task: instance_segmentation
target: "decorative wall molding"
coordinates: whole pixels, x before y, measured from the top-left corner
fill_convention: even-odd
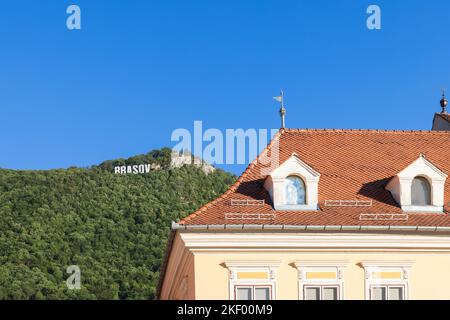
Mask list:
[[[411,268],[414,263],[414,261],[410,260],[366,260],[361,262],[361,265],[365,268],[376,267],[380,268],[381,267],[392,267]]]
[[[410,271],[414,263],[412,260],[371,260],[367,261],[362,261],[361,264],[363,266],[365,274],[365,282],[366,300],[371,299],[371,287],[388,286],[392,286],[396,287],[401,286],[403,289],[403,298],[408,300],[409,294],[408,290],[409,286],[409,277]],[[390,274],[399,274],[399,277],[391,277],[383,278],[383,273]],[[374,276],[378,274],[378,278]]]
[[[331,251],[336,250],[365,251],[378,250],[382,251],[391,250],[397,251],[401,250],[412,251],[450,251],[450,235],[437,235],[375,234],[324,233],[248,233],[200,233],[187,232],[180,235],[187,248],[192,251],[246,251],[251,250],[276,251],[282,248],[284,250],[310,250]],[[249,261],[243,261],[243,265]]]
[[[348,260],[297,260],[293,263],[297,269],[298,275],[298,288],[299,292],[298,296],[300,300],[304,299],[305,286],[327,286],[336,287],[338,292],[338,299],[343,299],[344,270],[348,264]],[[326,274],[327,278],[315,278],[309,279],[308,277],[309,273],[314,273],[317,275]],[[331,275],[331,277],[327,276]]]
[[[235,300],[235,289],[238,285],[240,287],[251,286],[266,286],[270,287],[272,299],[276,299],[277,285],[277,269],[282,262],[278,260],[228,260],[223,263],[229,270],[229,296],[231,300]],[[238,275],[240,272],[245,273],[260,273],[262,272],[267,274],[267,278],[251,278],[239,279]]]
[[[262,267],[266,267],[275,268],[280,266],[282,261],[278,260],[226,260],[224,263],[227,268],[249,268]]]

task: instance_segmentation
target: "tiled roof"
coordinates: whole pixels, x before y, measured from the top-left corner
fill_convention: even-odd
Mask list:
[[[360,214],[404,214],[385,186],[390,179],[418,158],[421,153],[430,161],[445,173],[450,174],[450,131],[394,131],[372,130],[325,130],[281,129],[263,152],[270,154],[275,145],[279,144],[279,164],[284,163],[294,152],[306,163],[321,174],[319,185],[319,211],[275,211],[272,206],[270,196],[263,186],[265,177],[261,169],[265,167],[259,160],[261,155],[250,164],[238,180],[226,193],[180,221],[179,225],[240,225],[245,224],[323,226],[436,226],[441,227],[450,226],[450,178],[446,180],[444,213],[409,213],[407,219],[387,220],[360,220]],[[325,200],[361,200],[372,201],[372,206],[348,207],[325,206]],[[225,213],[248,214],[272,214],[273,219],[233,220],[225,219]],[[250,200],[265,200],[263,205],[253,201],[251,205],[232,205],[230,201],[235,199]]]

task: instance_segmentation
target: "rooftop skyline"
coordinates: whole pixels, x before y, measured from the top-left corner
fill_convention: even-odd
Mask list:
[[[82,0],[51,2],[21,0],[3,4],[0,13],[0,67],[0,108],[3,120],[0,129],[0,167],[15,169],[43,169],[93,165],[109,159],[128,157],[166,146],[174,147],[170,134],[178,128],[193,129],[195,120],[202,121],[204,129],[276,129],[280,127],[279,104],[271,98],[285,90],[286,128],[337,128],[407,130],[430,130],[434,113],[441,110],[439,103],[442,88],[450,89],[450,70],[447,14],[450,10],[449,1],[349,1],[285,1],[265,0],[256,2],[232,1],[161,1],[115,2]],[[81,30],[67,30],[67,7],[72,3],[81,7]],[[381,8],[381,30],[367,29],[367,9],[373,3]],[[239,174],[247,165],[218,165],[223,169]]]

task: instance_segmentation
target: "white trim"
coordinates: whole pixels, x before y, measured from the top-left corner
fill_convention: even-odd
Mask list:
[[[268,288],[269,290],[269,295],[270,299],[268,300],[274,300],[274,289],[273,285],[269,284],[234,284],[233,289],[233,299],[231,300],[238,300],[235,298],[237,298],[235,294],[239,288],[250,288],[252,291],[252,299],[249,300],[254,301],[255,292],[258,287],[263,288]]]
[[[411,250],[424,250],[429,251],[434,249],[445,251],[450,251],[450,235],[398,234],[362,234],[340,233],[264,233],[260,232],[246,233],[218,233],[200,233],[182,232],[180,235],[187,248],[195,250],[204,249],[221,251],[243,249],[260,249],[269,250],[273,249],[314,250],[320,249],[325,250],[334,250],[338,249],[355,250]]]
[[[300,260],[296,260],[293,264],[297,267],[295,268],[310,267],[331,267],[329,266],[336,267],[346,267],[348,264],[348,260]]]
[[[246,268],[251,267],[249,268],[261,267],[276,268],[280,266],[282,261],[278,260],[260,260],[256,261],[250,260],[232,260],[230,261],[225,261],[224,263],[227,268]]]
[[[277,270],[281,263],[281,261],[275,260],[276,261],[268,260],[231,260],[223,262],[229,270],[229,300],[236,300],[235,291],[237,286],[266,286],[271,288],[271,299],[275,300],[277,296]],[[238,272],[266,272],[269,277],[266,279],[238,279]]]
[[[362,261],[361,264],[363,266],[365,273],[365,300],[372,300],[372,294],[371,290],[375,287],[389,287],[402,286],[404,289],[403,295],[403,299],[406,300],[409,298],[409,282],[411,269],[414,262],[409,260],[402,260],[392,261],[389,260],[385,261]],[[400,278],[385,279],[381,279],[373,278],[373,274],[380,272],[397,272],[401,274]],[[388,291],[385,293],[388,294]]]
[[[420,154],[418,159],[417,159],[412,163],[404,169],[397,174],[401,177],[406,176],[408,176],[411,169],[415,169],[414,167],[418,165],[416,164],[422,163],[424,164],[443,179],[445,180],[448,176],[448,175],[439,169],[422,154]],[[421,174],[417,173],[416,176]]]
[[[274,205],[275,210],[290,211],[290,210],[295,211],[316,211],[320,209],[317,204],[296,205],[294,205],[280,204],[278,205]]]
[[[367,261],[362,261],[361,264],[364,268],[370,268],[389,267],[410,268],[411,268],[414,263],[414,261],[410,260],[397,260],[393,261],[389,260],[365,260]]]
[[[373,300],[373,289],[376,288],[383,288],[385,289],[386,299],[384,300],[390,300],[389,297],[389,290],[392,288],[401,288],[402,290],[402,299],[399,300],[407,300],[407,286],[404,284],[396,284],[390,283],[388,284],[375,284],[371,285],[370,290],[370,299]]]
[[[299,158],[299,156],[295,153],[293,153],[290,158],[289,158],[284,162],[270,174],[271,176],[276,178],[279,177],[284,178],[289,175],[294,175],[299,173],[290,169],[292,168],[287,168],[290,170],[286,171],[291,173],[286,174],[285,169],[286,165],[290,163],[294,164],[300,167],[306,171],[309,177],[318,179],[320,177],[320,173],[316,171],[310,166]]]
[[[312,284],[307,284],[303,285],[301,293],[302,297],[303,298],[299,300],[305,300],[305,293],[307,288],[318,288],[319,290],[319,300],[323,300],[323,292],[325,288],[333,288],[337,289],[337,295],[336,300],[343,300],[342,296],[341,295],[342,291],[342,287],[340,285],[332,283],[323,284],[319,283],[313,284],[315,283],[310,283]]]
[[[321,292],[324,287],[338,287],[338,300],[344,300],[344,270],[348,263],[346,260],[332,261],[314,260],[298,260],[294,262],[298,272],[298,300],[305,300],[304,292],[306,287],[320,287]],[[307,274],[311,272],[331,272],[336,274],[336,278],[332,279],[307,279]]]
[[[430,205],[426,206],[406,205],[402,205],[401,207],[403,211],[410,212],[430,213],[443,213],[444,209],[443,206],[434,206]]]

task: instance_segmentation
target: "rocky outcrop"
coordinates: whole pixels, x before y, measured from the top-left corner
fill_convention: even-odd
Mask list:
[[[215,168],[211,165],[199,158],[186,151],[182,152],[178,152],[174,151],[171,155],[171,161],[170,168],[177,168],[181,167],[185,165],[193,165],[197,167],[202,169],[202,171],[206,174],[208,174],[215,171]]]

